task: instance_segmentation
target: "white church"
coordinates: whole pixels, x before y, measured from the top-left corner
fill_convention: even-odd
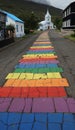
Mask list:
[[[54,25],[52,21],[51,20],[51,16],[49,12],[49,10],[47,10],[47,12],[45,16],[45,20],[40,22],[39,25],[39,29],[37,30],[44,30],[42,31],[49,29],[54,29]]]

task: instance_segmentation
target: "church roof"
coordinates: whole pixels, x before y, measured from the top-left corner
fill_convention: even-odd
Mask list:
[[[42,25],[46,24],[46,21],[42,21],[38,24],[42,24]]]

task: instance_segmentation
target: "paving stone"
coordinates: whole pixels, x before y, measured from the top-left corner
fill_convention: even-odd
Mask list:
[[[33,87],[35,88],[30,88],[28,97],[32,97],[30,98],[35,97],[39,97],[40,95],[39,90],[38,92],[37,88]]]
[[[56,111],[57,112],[69,112],[69,110],[66,100],[63,98],[54,98],[55,105]]]
[[[9,73],[6,77],[5,79],[11,79],[11,78],[13,75],[13,73]]]
[[[61,130],[61,124],[51,123],[49,123],[48,126],[48,130]],[[67,130],[69,129],[64,129]]]
[[[0,89],[0,97],[9,97],[10,94],[12,90],[12,88],[8,88],[2,87]]]
[[[24,123],[25,124],[21,123],[20,126],[19,130],[32,130],[33,124],[31,123],[26,124]]]
[[[12,91],[10,92],[9,97],[21,97],[21,89],[23,89],[18,87],[16,88],[12,88]],[[8,87],[7,89],[9,89]]]
[[[29,94],[29,88],[22,88],[21,97],[25,98],[26,97],[30,97],[28,96]]]
[[[30,113],[23,113],[22,116],[21,123],[33,123],[34,121],[34,114]]]
[[[13,82],[14,84],[14,79],[9,79],[9,81],[8,79],[4,85],[5,86],[12,86]]]
[[[63,123],[63,130],[75,130],[75,123],[67,122],[69,123]]]
[[[8,130],[18,130],[19,125],[15,124],[17,125],[14,125],[8,126]]]
[[[23,98],[14,98],[10,106],[9,111],[10,112],[22,112],[24,110],[25,104],[25,99]]]
[[[54,112],[55,110],[53,102],[54,101],[50,98],[35,98],[37,99],[33,99],[33,103],[32,112]]]
[[[32,110],[32,98],[28,98],[26,99],[25,100],[25,105],[24,112],[31,112]]]
[[[7,126],[1,122],[0,123],[0,129],[3,130],[7,130]]]
[[[67,101],[69,108],[70,112],[73,113],[75,112],[75,99],[72,98],[68,98]]]
[[[64,122],[74,122],[75,124],[75,114],[69,113],[66,114],[65,112],[64,117]]]
[[[37,122],[35,122],[33,127],[32,130],[43,130],[41,129],[46,130],[47,130],[47,127],[46,123],[42,123],[44,124]]]
[[[8,113],[8,125],[19,124],[20,122],[21,117],[21,113]]]
[[[60,85],[57,89],[57,87],[53,87],[49,88],[48,86],[48,97],[66,97],[67,95],[65,89],[60,87]]]
[[[12,98],[0,98],[0,112],[4,112],[8,111],[8,109],[10,105]]]
[[[0,122],[2,122],[2,123],[7,125],[8,119],[8,113],[6,112],[0,112]],[[0,127],[1,129],[1,125]],[[3,128],[3,130],[4,130],[4,129]]]
[[[18,87],[21,82],[21,80],[20,79],[16,79],[15,78],[14,83],[13,82],[11,86],[14,87]]]
[[[48,113],[48,122],[51,123],[62,123],[63,121],[63,113]]]
[[[13,76],[10,78],[8,79],[18,79],[20,75],[20,73],[13,73]]]
[[[48,119],[47,121],[47,113],[36,113],[35,116],[35,120],[36,122],[47,123]]]

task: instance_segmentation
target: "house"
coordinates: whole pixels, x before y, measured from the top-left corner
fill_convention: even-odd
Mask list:
[[[45,20],[40,22],[39,25],[39,30],[45,30],[50,29],[54,29],[54,26],[52,21],[51,20],[51,16],[49,12],[49,10],[47,10],[47,12],[45,16]]]
[[[0,40],[6,39],[5,38],[5,33],[6,21],[6,15],[1,9],[0,11]]]
[[[21,37],[25,35],[24,30],[24,22],[20,19],[14,15],[5,11],[3,12],[7,15],[6,22],[6,26],[11,25],[13,25],[15,29],[15,37]]]
[[[70,4],[64,9],[63,14],[63,27],[61,28],[66,29],[75,30],[75,2],[73,2]]]

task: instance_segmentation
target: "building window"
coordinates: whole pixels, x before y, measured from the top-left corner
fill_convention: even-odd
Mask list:
[[[70,20],[67,20],[67,27],[70,27]]]
[[[18,33],[18,25],[16,25],[16,29]]]
[[[6,22],[8,22],[8,17],[6,17]]]
[[[66,16],[66,10],[65,12],[65,18]]]
[[[23,26],[21,24],[21,33],[23,30]]]
[[[71,12],[71,7],[69,7],[69,15]]]

